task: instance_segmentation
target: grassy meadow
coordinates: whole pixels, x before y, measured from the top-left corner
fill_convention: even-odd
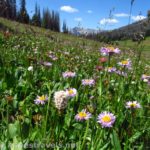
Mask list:
[[[0,18],[0,25],[1,29],[0,34],[0,106],[0,148],[3,150],[13,150],[34,149],[42,150],[46,149],[65,150],[135,150],[145,150],[150,148],[150,84],[150,61],[149,63],[150,50],[149,37],[139,45],[130,41],[122,41],[117,45],[110,45],[65,34],[52,32],[48,30],[21,24]],[[105,57],[103,54],[106,49],[111,51],[106,53]],[[117,46],[121,50],[115,52]],[[4,32],[9,28],[9,33]]]

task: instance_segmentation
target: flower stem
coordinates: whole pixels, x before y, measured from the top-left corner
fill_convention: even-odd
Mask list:
[[[81,146],[81,150],[85,149],[84,148],[84,145],[86,140],[87,132],[88,134],[89,124],[89,119],[87,122],[85,133],[83,139],[82,145]]]

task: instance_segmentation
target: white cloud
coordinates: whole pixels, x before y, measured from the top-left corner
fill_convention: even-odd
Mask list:
[[[94,12],[92,10],[88,10],[88,11],[86,12],[90,14]]]
[[[107,18],[103,18],[102,21],[101,19],[99,23],[102,25],[109,24],[115,24],[119,22],[117,19],[112,19],[108,18],[107,20]]]
[[[123,13],[117,13],[119,14],[114,14],[114,16],[119,17],[129,17],[129,14]]]
[[[133,16],[130,18],[134,21],[139,21],[145,19],[147,17],[140,15],[136,15],[138,16]]]
[[[82,20],[82,18],[80,17],[76,18],[73,19],[76,21],[81,22]]]
[[[78,9],[74,8],[70,6],[61,6],[60,9],[62,11],[70,13],[78,12]]]

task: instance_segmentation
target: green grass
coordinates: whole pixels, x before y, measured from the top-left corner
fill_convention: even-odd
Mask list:
[[[93,150],[106,150],[137,149],[141,150],[149,148],[150,132],[150,121],[149,117],[150,113],[150,86],[140,78],[144,74],[150,75],[150,63],[146,59],[139,60],[139,55],[138,51],[130,50],[135,45],[128,41],[127,44],[120,42],[121,54],[112,55],[111,57],[105,56],[108,60],[104,63],[99,62],[99,58],[103,57],[99,51],[100,47],[106,44],[80,38],[39,28],[21,24],[0,18],[0,23],[7,28],[9,28],[11,33],[9,37],[3,37],[3,29],[0,34],[0,101],[1,99],[0,108],[0,145],[1,149],[13,149],[17,150],[22,149],[57,149],[69,150],[67,149],[82,150],[86,149]],[[59,91],[65,91],[70,88],[75,88],[77,92],[76,96],[68,99],[63,98],[67,105],[63,110],[58,110],[54,95]],[[115,114],[116,119],[111,128],[102,128],[101,124],[97,122],[98,115],[105,111]],[[85,108],[92,116],[89,120],[77,121],[74,117]],[[132,62],[132,70],[119,66],[118,62],[129,58]],[[34,101],[37,96],[47,95],[48,99],[44,105],[37,105]],[[141,106],[141,108],[126,109],[126,102],[129,101],[137,101]],[[116,69],[124,72],[126,76],[115,73],[109,73],[106,68],[111,66],[116,67]],[[86,86],[82,85],[82,79],[94,79],[95,83],[93,86]],[[72,71],[76,73],[75,78],[65,78],[61,75],[66,71]],[[45,66],[42,62],[51,62],[52,66]],[[101,71],[96,69],[97,66],[104,66]],[[53,55],[59,59],[55,60],[48,56]],[[33,67],[32,71],[27,70],[29,66]],[[141,45],[135,48],[140,49]],[[107,122],[110,119],[105,118]],[[60,104],[60,99],[58,99]]]

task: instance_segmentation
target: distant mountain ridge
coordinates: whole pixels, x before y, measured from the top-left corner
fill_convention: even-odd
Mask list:
[[[96,34],[100,32],[99,30],[92,29],[86,28],[88,29],[79,27],[75,27],[70,30],[71,34],[78,35],[76,36],[83,35]]]

